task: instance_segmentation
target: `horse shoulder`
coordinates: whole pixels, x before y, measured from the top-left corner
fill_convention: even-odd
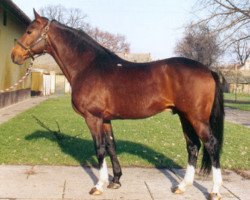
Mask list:
[[[84,78],[80,77],[72,84],[72,104],[75,111],[80,114],[84,116],[86,112],[87,113],[91,113],[91,114],[96,116],[101,117],[104,115],[105,109],[109,103],[110,95],[108,87],[103,78],[96,75],[96,76],[89,74],[90,75]]]

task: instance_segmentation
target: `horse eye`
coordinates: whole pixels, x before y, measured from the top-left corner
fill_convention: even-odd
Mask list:
[[[31,34],[32,32],[31,31],[27,31],[27,34]]]

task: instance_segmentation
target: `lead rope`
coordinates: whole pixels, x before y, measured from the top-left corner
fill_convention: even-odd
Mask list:
[[[12,91],[19,85],[24,82],[26,78],[30,75],[32,67],[33,67],[33,64],[34,60],[32,59],[29,64],[29,66],[26,70],[26,72],[16,83],[9,87],[3,90],[0,90],[0,94],[6,92]],[[45,52],[41,54],[40,54],[35,57],[34,58],[34,59],[40,56],[45,54]]]
[[[2,93],[14,90],[17,86],[24,82],[25,80],[29,75],[31,71],[31,69],[33,65],[33,60],[31,60],[31,61],[28,68],[26,70],[25,76],[24,74],[16,83],[9,87],[3,90],[0,90],[0,93]]]

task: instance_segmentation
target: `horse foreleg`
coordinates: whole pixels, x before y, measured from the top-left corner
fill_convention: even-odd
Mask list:
[[[105,133],[106,141],[106,148],[111,160],[113,171],[114,176],[112,181],[108,186],[108,188],[115,189],[117,189],[121,187],[121,183],[119,181],[122,174],[121,168],[116,154],[116,148],[115,141],[112,129],[111,122],[109,121],[105,121],[103,124],[103,128]]]
[[[107,183],[108,183],[108,170],[107,165],[105,159],[103,159],[103,161],[99,168],[99,179],[97,183],[91,190],[89,193],[94,195],[98,195],[102,194],[104,190],[103,186]]]
[[[105,134],[103,131],[103,120],[99,118],[97,118],[91,115],[90,115],[86,117],[85,120],[91,132],[94,142],[94,144],[98,161],[99,165],[99,179],[96,185],[91,189],[89,193],[93,195],[99,195],[103,193],[103,187],[105,183],[108,183],[108,172],[107,165],[105,160],[106,150]]]

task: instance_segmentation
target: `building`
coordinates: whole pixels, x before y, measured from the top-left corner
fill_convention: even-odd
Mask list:
[[[240,71],[246,75],[250,76],[250,60],[247,60],[245,64],[246,65],[241,66],[239,69]]]
[[[236,63],[232,64],[229,64],[221,66],[218,68],[222,75],[223,75],[224,79],[223,83],[225,93],[226,92],[230,92],[235,93],[236,90],[238,94],[239,93],[245,93],[250,94],[250,62],[249,60],[245,63],[246,64],[242,66]]]
[[[0,3],[0,90],[4,90],[14,84],[26,73],[26,69],[30,61],[28,61],[21,67],[13,63],[11,59],[11,51],[15,43],[15,40],[22,36],[31,21],[27,15],[10,0],[1,0]],[[25,99],[30,97],[30,91],[31,81],[29,76],[25,81],[12,91],[6,91],[0,93],[0,108],[17,102]]]
[[[70,85],[66,78],[53,58],[53,57],[48,54],[45,54],[35,59],[32,71],[32,84],[31,89],[32,95],[46,95],[59,94],[70,93],[71,91]]]

